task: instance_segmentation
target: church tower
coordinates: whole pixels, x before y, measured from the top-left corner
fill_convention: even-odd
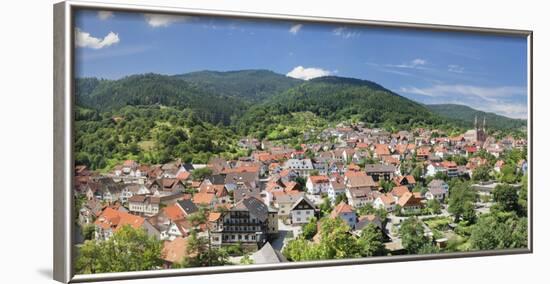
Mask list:
[[[486,119],[484,116],[483,120],[482,127],[481,129],[477,124],[477,115],[476,117],[476,140],[479,142],[485,142],[486,138]]]

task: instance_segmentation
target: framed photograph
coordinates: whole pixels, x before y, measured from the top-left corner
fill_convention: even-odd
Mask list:
[[[66,1],[54,5],[54,278],[62,283],[328,266],[527,253],[532,253],[532,31],[267,14]]]

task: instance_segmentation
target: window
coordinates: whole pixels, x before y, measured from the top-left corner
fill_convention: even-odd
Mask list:
[[[301,218],[297,218],[297,222],[301,222]]]

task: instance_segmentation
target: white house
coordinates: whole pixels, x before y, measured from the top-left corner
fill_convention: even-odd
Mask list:
[[[119,199],[124,203],[128,202],[128,201],[132,196],[136,195],[140,195],[151,194],[150,190],[146,188],[143,184],[132,184],[123,188],[121,191]]]
[[[368,204],[372,204],[374,201],[380,194],[378,191],[374,191],[370,189],[353,189],[347,188],[345,191],[346,196],[350,205],[356,208],[362,207]]]
[[[440,163],[437,162],[431,163],[427,166],[427,171],[426,176],[435,176],[438,172],[442,172],[446,174],[446,175],[450,177],[454,177],[458,176],[458,168],[456,163],[451,161],[444,161]]]
[[[299,174],[299,176],[306,177],[308,177],[311,171],[315,170],[314,169],[313,165],[310,159],[289,159],[285,162],[284,167],[286,169],[292,170],[295,172]]]
[[[315,213],[315,207],[312,202],[305,197],[301,197],[301,198],[297,200],[291,208],[290,214],[291,216],[292,224],[303,224],[308,222],[311,218],[315,218],[314,211]]]
[[[188,232],[188,230],[186,229],[180,224],[174,222],[170,222],[168,226],[167,226],[164,231],[163,229],[160,234],[160,239],[163,240],[169,240],[171,241],[177,238],[177,237],[181,237],[185,236]]]
[[[374,200],[373,205],[376,208],[382,209],[382,208],[389,212],[390,212],[394,211],[398,200],[398,198],[389,193],[388,193],[381,195]]]
[[[340,218],[345,222],[347,223],[351,230],[355,229],[357,222],[358,217],[354,209],[348,204],[343,201],[342,201],[334,208],[330,215],[331,218]]]
[[[449,191],[449,187],[447,183],[446,184],[443,180],[435,179],[428,184],[428,192],[426,192],[425,197],[427,200],[435,199],[439,201],[443,201],[448,195]]]
[[[309,176],[306,183],[306,187],[308,191],[309,194],[314,194],[327,193],[330,187],[330,181],[328,177],[326,176]]]
[[[135,212],[150,216],[158,214],[160,209],[160,197],[156,196],[139,195],[135,195],[128,199],[129,209],[131,212]]]
[[[144,218],[108,207],[102,211],[102,212],[94,222],[95,228],[95,239],[100,240],[106,240],[110,238],[113,234],[115,232],[125,226],[128,225],[135,229],[142,228],[144,224],[145,220]]]
[[[329,187],[327,193],[329,198],[334,205],[335,200],[338,195],[346,194],[346,186],[343,178],[339,176],[334,176],[330,178],[330,182]]]

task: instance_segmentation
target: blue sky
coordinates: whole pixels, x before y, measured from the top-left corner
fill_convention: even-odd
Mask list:
[[[129,75],[143,73],[178,74],[203,70],[223,71],[249,69],[266,69],[304,80],[326,75],[360,78],[376,82],[401,95],[423,103],[457,103],[515,118],[527,118],[527,42],[525,38],[380,28],[281,21],[259,21],[205,17],[192,17],[99,11],[78,11],[75,18],[76,38],[76,76],[81,77],[94,77],[116,79]]]

